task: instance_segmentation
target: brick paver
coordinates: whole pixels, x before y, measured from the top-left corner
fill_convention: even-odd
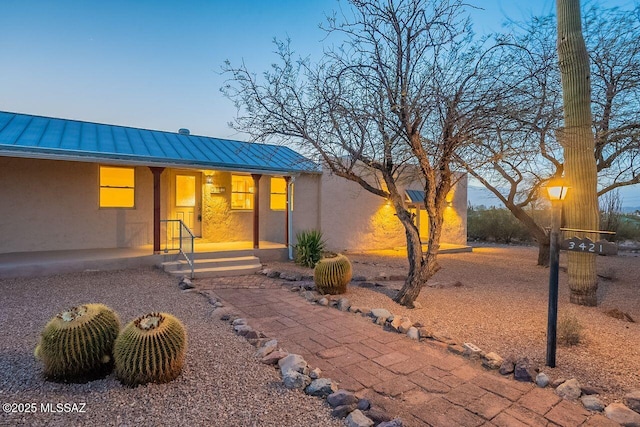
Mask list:
[[[605,417],[587,412],[581,405],[562,400],[550,390],[537,388],[532,383],[520,383],[485,370],[479,363],[451,353],[437,343],[412,341],[401,334],[385,331],[368,318],[311,303],[283,286],[281,281],[258,275],[238,278],[204,279],[196,281],[198,290],[213,296],[232,308],[238,315],[246,318],[251,326],[278,340],[280,346],[289,351],[301,354],[312,367],[320,367],[324,376],[338,382],[340,386],[372,401],[374,405],[386,411],[392,416],[401,416],[405,426],[524,427],[552,426],[615,426]]]

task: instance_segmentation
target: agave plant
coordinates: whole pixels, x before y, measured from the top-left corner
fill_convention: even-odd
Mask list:
[[[295,255],[295,260],[296,264],[311,268],[314,268],[317,263],[321,259],[325,246],[325,242],[321,231],[317,230],[307,230],[299,232],[296,236]]]

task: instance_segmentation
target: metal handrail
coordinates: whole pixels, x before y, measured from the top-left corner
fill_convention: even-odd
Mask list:
[[[186,259],[191,271],[190,277],[194,279],[194,243],[195,237],[193,233],[183,221],[179,219],[165,219],[160,222],[165,224],[164,243],[164,248],[161,249],[166,253],[172,250],[178,250],[181,255]],[[183,242],[185,238],[189,243],[189,247],[185,248]],[[178,247],[175,246],[176,234],[178,235]],[[170,225],[177,225],[178,232],[176,233],[176,227]]]

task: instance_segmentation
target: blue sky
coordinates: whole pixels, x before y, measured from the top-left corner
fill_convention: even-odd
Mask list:
[[[250,69],[259,72],[267,69],[274,58],[272,39],[290,37],[294,48],[299,54],[317,56],[321,53],[323,32],[317,28],[325,15],[345,4],[336,0],[228,0],[172,1],[150,0],[3,0],[0,10],[0,110],[172,131],[185,126],[194,134],[244,140],[226,125],[235,116],[235,107],[218,92],[226,78],[219,71],[226,58],[236,65],[244,59]],[[521,20],[534,15],[554,12],[555,0],[468,0],[478,9],[469,9],[477,33],[499,30],[506,17]],[[600,0],[602,6],[632,7],[633,0]]]

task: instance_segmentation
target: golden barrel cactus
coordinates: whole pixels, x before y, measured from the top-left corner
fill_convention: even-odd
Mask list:
[[[109,373],[113,367],[112,352],[114,343],[120,329],[120,322],[117,314],[108,307],[102,304],[84,304],[61,312],[48,322],[41,334],[41,339],[34,352],[35,356],[44,363],[44,374],[47,378],[58,381],[84,381],[100,377]]]
[[[346,292],[347,285],[350,281],[352,277],[352,269],[351,264],[347,257],[338,253],[335,257],[323,258],[316,264],[314,271],[314,280],[317,290],[322,294],[341,294]]]
[[[183,366],[187,343],[186,332],[184,327],[178,319],[170,314],[154,312],[141,316],[127,324],[115,341],[114,350],[115,372],[119,380],[124,384],[131,386],[149,383],[163,383],[171,381],[180,374]]]

